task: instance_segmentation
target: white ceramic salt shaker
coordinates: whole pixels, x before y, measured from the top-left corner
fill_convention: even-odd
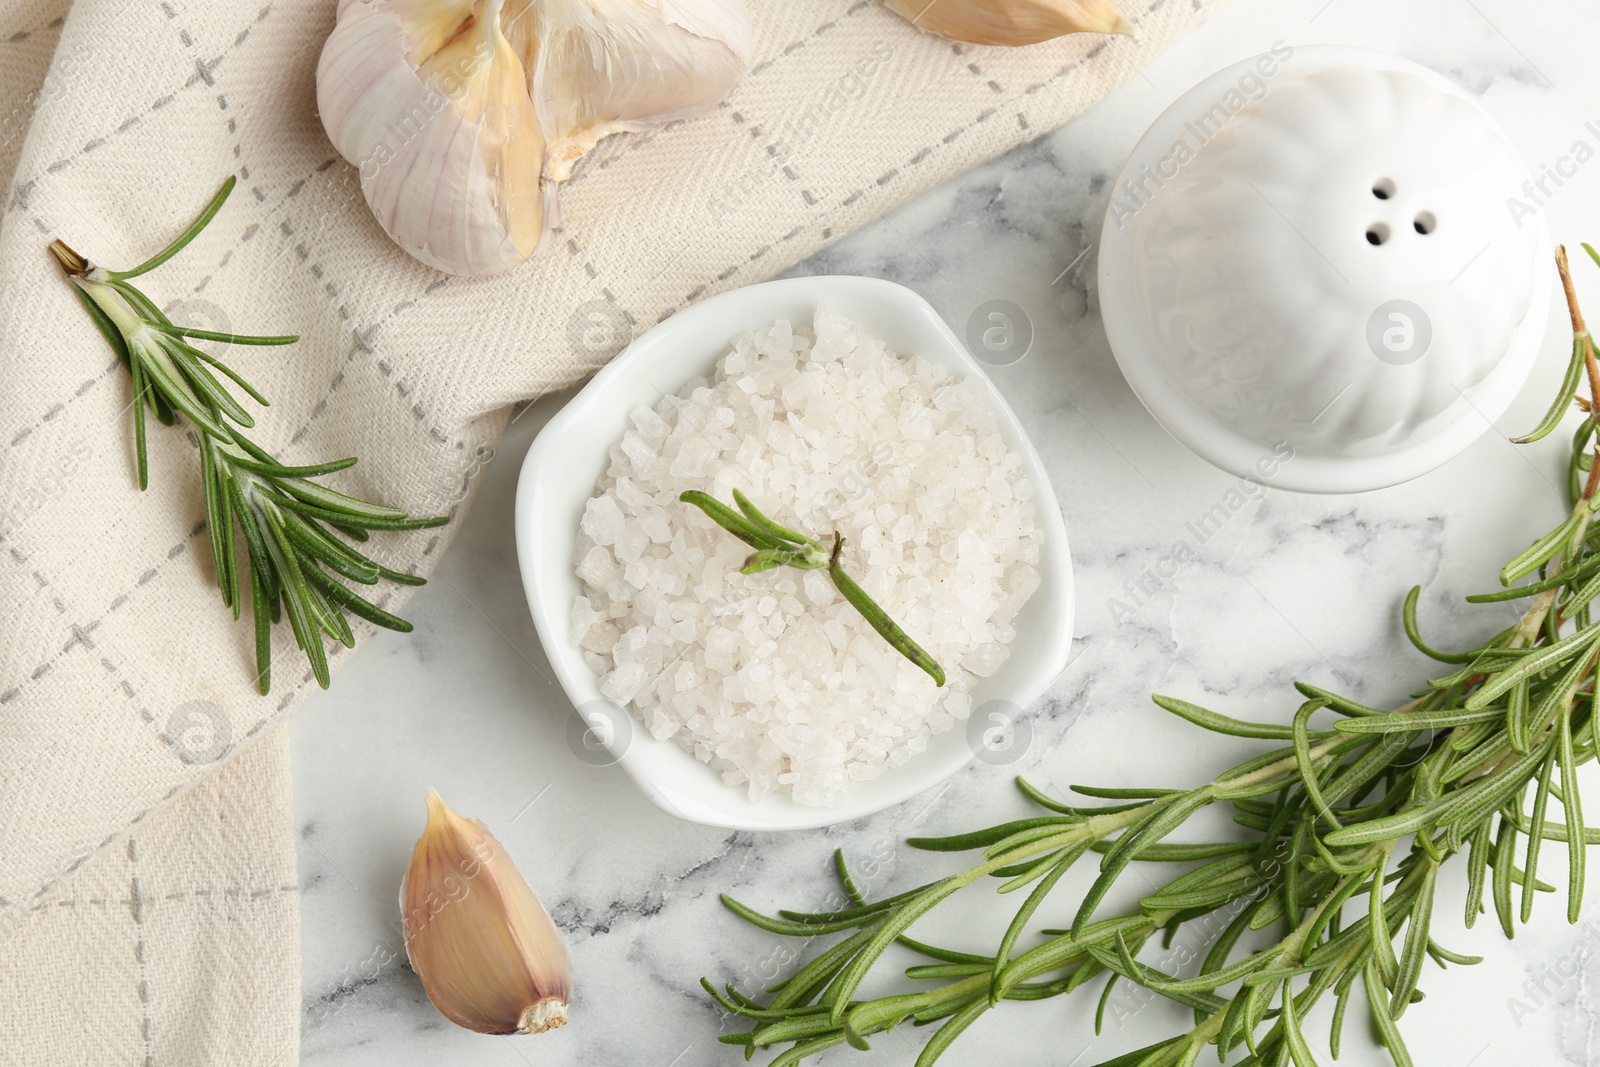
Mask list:
[[[1153,416],[1193,451],[1225,470],[1299,492],[1356,492],[1393,485],[1427,472],[1465,449],[1503,413],[1525,381],[1545,330],[1551,294],[1552,248],[1543,216],[1526,207],[1527,170],[1507,137],[1475,99],[1446,78],[1406,60],[1353,47],[1283,47],[1220,71],[1184,94],[1143,136],[1117,181],[1103,230],[1099,266],[1100,304],[1111,345],[1124,375]]]

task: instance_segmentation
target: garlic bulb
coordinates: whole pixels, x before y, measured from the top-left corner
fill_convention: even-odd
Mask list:
[[[432,267],[455,274],[489,274],[507,270],[532,254],[556,211],[554,185],[570,176],[574,163],[603,137],[688,115],[715,104],[735,85],[750,61],[754,35],[742,0],[340,0],[336,27],[323,48],[317,75],[318,104],[324,126],[340,155],[359,168],[362,190],[379,224],[403,248]]]
[[[479,820],[462,818],[448,808],[436,791],[427,796],[428,821],[414,849],[400,895],[408,957],[431,1001],[451,1022],[482,1033],[537,1033],[565,1024],[572,983],[570,959],[553,922],[499,843]]]
[[[1014,46],[1037,43],[1067,34],[1081,32],[1132,35],[1134,29],[1116,10],[1111,0],[934,0],[885,0],[888,6],[921,28],[951,39],[978,44]]]

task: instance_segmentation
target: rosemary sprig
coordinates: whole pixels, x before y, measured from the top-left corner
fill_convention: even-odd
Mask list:
[[[882,609],[843,569],[839,561],[845,539],[834,531],[831,550],[827,550],[816,540],[777,524],[765,515],[738,489],[733,489],[733,495],[739,510],[735,511],[706,493],[692,490],[681,493],[679,500],[700,508],[707,516],[755,550],[742,569],[742,574],[751,575],[784,566],[805,570],[827,569],[830,579],[843,596],[894,649],[933,678],[940,688],[947,681],[943,668]]]
[[[751,1021],[750,1030],[720,1039],[747,1049],[790,1043],[772,1067],[789,1067],[835,1044],[869,1048],[868,1037],[902,1023],[941,1024],[916,1061],[930,1066],[971,1022],[1002,1002],[1058,997],[1103,977],[1097,1032],[1115,983],[1128,982],[1193,1009],[1195,1026],[1099,1067],[1189,1067],[1209,1045],[1223,1063],[1312,1067],[1315,1061],[1301,1023],[1324,996],[1335,997],[1330,1046],[1336,1056],[1349,996],[1359,982],[1377,1035],[1398,1067],[1412,1064],[1397,1023],[1416,999],[1426,959],[1443,966],[1479,962],[1441,947],[1429,932],[1440,868],[1465,853],[1468,927],[1491,906],[1507,938],[1529,917],[1536,892],[1554,890],[1535,875],[1543,841],[1568,843],[1568,920],[1576,922],[1585,880],[1587,844],[1600,842],[1600,829],[1585,827],[1576,768],[1596,757],[1595,670],[1600,654],[1600,621],[1590,620],[1590,602],[1600,591],[1600,535],[1590,520],[1600,503],[1600,465],[1592,451],[1600,367],[1575,297],[1564,249],[1557,257],[1574,324],[1573,358],[1561,397],[1528,440],[1549,434],[1573,401],[1586,413],[1573,448],[1571,513],[1502,572],[1503,586],[1538,571],[1537,581],[1474,600],[1532,598],[1519,623],[1462,654],[1434,651],[1416,631],[1416,588],[1405,601],[1405,628],[1420,651],[1452,667],[1407,704],[1387,713],[1311,685],[1296,684],[1304,700],[1288,724],[1247,723],[1164,696],[1156,704],[1213,733],[1281,742],[1279,746],[1189,790],[1072,788],[1089,797],[1119,801],[1093,806],[1063,803],[1018,780],[1041,815],[958,836],[909,842],[931,851],[983,850],[981,863],[907,893],[869,904],[854,888],[840,854],[834,857],[852,905],[835,913],[764,916],[724,896],[731,910],[773,934],[845,938],[771,991],[767,1003],[702,982],[722,1009]],[[993,953],[952,952],[905,936],[915,921],[974,882],[993,877],[1003,893],[1030,889]],[[1183,978],[1139,961],[1141,948],[1196,921],[1216,937],[1196,973]],[[1100,917],[1101,903],[1132,863],[1198,862],[1119,916]],[[1029,931],[1063,873],[1092,853],[1100,871],[1065,928]],[[917,990],[866,999],[857,993],[888,947],[898,943],[930,961],[906,970]],[[1179,845],[1167,840],[1198,812],[1221,805],[1251,834],[1244,840]],[[1241,947],[1249,934],[1273,927],[1276,939],[1255,949]],[[1332,729],[1311,727],[1314,716],[1334,713]],[[1588,403],[1573,394],[1585,376],[1591,385]]]
[[[230,176],[197,218],[175,241],[130,271],[112,271],[95,265],[58,239],[49,246],[81,302],[133,378],[133,416],[138,485],[142,491],[148,484],[145,408],[166,426],[185,416],[198,436],[206,514],[217,580],[224,602],[239,619],[243,601],[241,586],[249,587],[254,621],[259,692],[266,694],[271,684],[271,627],[286,611],[294,634],[322,688],[330,684],[323,634],[353,648],[354,638],[345,611],[387,628],[409,633],[412,625],[372,604],[334,576],[371,586],[384,579],[407,585],[422,585],[424,579],[384,568],[335,535],[363,543],[371,530],[408,530],[443,525],[448,517],[413,519],[404,510],[371,503],[327,488],[312,479],[356,465],[355,457],[306,466],[284,465],[241,433],[255,422],[217,375],[225,377],[261,406],[268,400],[228,365],[188,342],[199,339],[239,345],[286,345],[298,336],[256,336],[176,326],[143,292],[129,283],[180,253],[213,220],[236,183]],[[245,551],[240,551],[235,537],[242,531]]]

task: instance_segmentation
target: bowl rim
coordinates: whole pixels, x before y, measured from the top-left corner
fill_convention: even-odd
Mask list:
[[[1071,649],[1075,591],[1065,523],[1046,469],[1024,427],[986,373],[929,302],[909,288],[883,279],[848,275],[825,275],[766,281],[728,291],[678,311],[635,338],[572,397],[539,432],[522,463],[514,507],[515,535],[520,573],[535,627],[556,677],[572,706],[568,742],[592,728],[626,774],[656,806],[686,821],[732,829],[771,830],[810,829],[852,820],[891,807],[943,782],[974,759],[978,749],[964,740],[956,751],[947,740],[934,760],[936,742],[963,734],[963,723],[930,738],[929,749],[871,781],[853,783],[839,807],[815,808],[797,804],[786,794],[773,794],[751,803],[742,787],[723,784],[720,773],[670,742],[654,739],[629,709],[620,713],[629,720],[620,731],[579,711],[599,702],[615,710],[599,693],[598,681],[566,634],[572,596],[580,590],[570,557],[583,505],[593,494],[593,484],[558,499],[545,474],[552,464],[574,464],[563,438],[571,427],[586,420],[613,419],[608,407],[621,403],[614,417],[614,441],[624,433],[631,404],[610,399],[615,388],[646,365],[671,367],[671,382],[662,381],[656,390],[676,392],[691,378],[708,373],[739,332],[793,316],[785,306],[827,304],[860,321],[853,305],[869,306],[881,321],[901,320],[904,332],[922,332],[937,340],[941,350],[918,352],[980,382],[995,405],[1003,438],[1022,458],[1022,472],[1034,485],[1035,522],[1046,530],[1037,570],[1042,581],[1023,613],[1049,602],[1048,630],[1060,634],[1053,647],[1045,637],[1035,641],[1045,651],[1022,666],[1009,660],[994,677],[1009,675],[1006,693],[1024,710],[1041,698],[1065,668]],[[704,786],[690,796],[660,781],[660,766],[690,759],[704,775]],[[731,316],[742,323],[732,334],[712,324]],[[862,323],[875,336],[896,332]],[[975,697],[993,677],[975,687],[974,714],[982,708]]]
[[[1167,374],[1138,325],[1138,316],[1126,291],[1133,274],[1132,232],[1116,225],[1116,191],[1144,166],[1154,166],[1172,146],[1201,101],[1209,101],[1270,52],[1248,56],[1211,74],[1178,96],[1145,131],[1116,177],[1101,231],[1098,279],[1102,319],[1113,354],[1134,393],[1156,421],[1187,448],[1220,469],[1242,478],[1252,478],[1267,446],[1228,427],[1190,398]],[[1271,487],[1310,493],[1359,493],[1390,487],[1426,474],[1461,454],[1507,411],[1525,383],[1542,348],[1554,286],[1549,271],[1539,269],[1527,313],[1514,330],[1506,353],[1484,383],[1474,410],[1427,438],[1383,456],[1349,457],[1296,456],[1293,463],[1278,466]],[[1408,73],[1471,105],[1520,162],[1521,153],[1481,102],[1453,80],[1417,62],[1376,50],[1346,44],[1297,45],[1279,69],[1302,75],[1341,66]],[[1545,216],[1537,215],[1539,262],[1549,262],[1555,253]]]

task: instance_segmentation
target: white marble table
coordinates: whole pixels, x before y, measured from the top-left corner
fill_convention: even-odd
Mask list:
[[[905,888],[949,867],[900,844],[904,835],[974,828],[1025,810],[1008,780],[1019,771],[1042,783],[1195,783],[1247,752],[1168,719],[1147,702],[1156,689],[1253,717],[1281,717],[1294,705],[1293,678],[1329,684],[1374,703],[1394,700],[1431,674],[1402,641],[1397,606],[1411,584],[1425,582],[1424,618],[1440,642],[1492,633],[1505,614],[1462,606],[1461,595],[1489,587],[1500,564],[1555,519],[1564,441],[1519,451],[1506,437],[1536,422],[1560,371],[1565,321],[1557,308],[1533,382],[1498,425],[1456,461],[1408,486],[1358,497],[1303,497],[1270,491],[1244,505],[1132,619],[1114,619],[1110,603],[1235,484],[1168,438],[1130,393],[1108,352],[1093,296],[1094,242],[1114,172],[1148,122],[1194,80],[1273,43],[1353,42],[1399,52],[1465,83],[1509,130],[1535,171],[1599,137],[1600,87],[1589,50],[1600,36],[1600,13],[1586,0],[1240,0],[1082,120],[928,195],[799,266],[794,272],[885,276],[922,292],[960,332],[977,303],[999,297],[1022,306],[1038,334],[1031,354],[993,374],[1045,457],[1066,515],[1081,595],[1072,665],[1032,715],[1032,743],[1013,766],[974,765],[940,789],[850,826],[781,836],[723,832],[679,822],[652,807],[616,768],[596,769],[573,757],[565,738],[570,707],[550,676],[522,598],[510,525],[515,477],[527,444],[563,396],[537,402],[510,428],[452,551],[409,611],[416,633],[380,636],[293,724],[304,927],[304,1060],[308,1065],[575,1064],[681,1067],[739,1063],[738,1051],[714,1043],[721,1023],[696,984],[701,974],[727,980],[782,964],[794,946],[739,923],[717,903],[722,890],[762,907],[816,905],[833,889],[826,860],[835,846],[874,870],[873,889]],[[579,988],[571,1026],[541,1038],[485,1038],[452,1027],[432,1009],[402,957],[395,892],[431,786],[494,828],[542,894],[571,943]],[[1443,884],[1436,936],[1447,946],[1488,957],[1481,967],[1425,972],[1426,999],[1403,1020],[1419,1064],[1479,1067],[1600,1063],[1594,1036],[1600,926],[1569,927],[1551,900],[1512,944],[1489,922],[1460,930],[1461,878]],[[1173,1032],[1183,1021],[1161,1004],[1123,1012],[1096,1043],[1090,1001],[1007,1005],[977,1023],[942,1062],[989,1067],[1087,1065]],[[1600,240],[1600,162],[1585,162],[1543,205],[1559,241]],[[909,1064],[926,1033],[881,1035],[871,1056],[835,1049],[821,1063]],[[1341,1063],[1380,1063],[1354,1010]],[[1579,278],[1600,316],[1600,272],[1585,262]],[[1590,891],[1589,910],[1600,923],[1600,890]]]

